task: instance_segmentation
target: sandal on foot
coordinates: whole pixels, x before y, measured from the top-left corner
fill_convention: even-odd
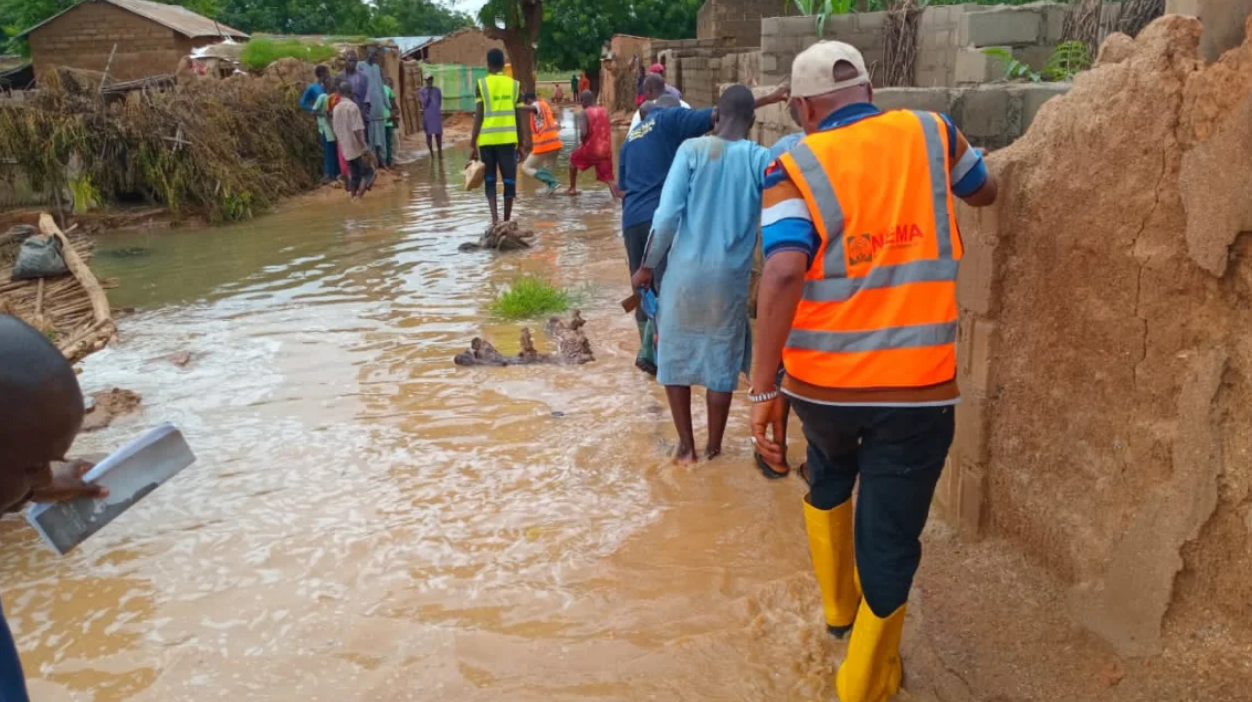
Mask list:
[[[784,470],[780,472],[770,464],[758,453],[754,453],[754,459],[757,467],[767,479],[779,479],[787,477],[790,472],[790,468],[784,464],[783,466]]]

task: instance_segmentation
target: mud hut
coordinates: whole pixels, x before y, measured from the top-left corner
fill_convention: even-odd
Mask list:
[[[38,80],[57,67],[64,67],[103,72],[118,80],[130,80],[174,73],[181,59],[196,49],[228,39],[247,40],[247,34],[179,6],[141,0],[82,0],[69,8],[22,32],[18,37],[28,39],[33,67]]]

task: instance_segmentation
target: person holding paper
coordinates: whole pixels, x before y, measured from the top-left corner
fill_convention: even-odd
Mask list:
[[[99,498],[107,496],[107,489],[82,482],[82,476],[93,466],[81,461],[63,463],[54,472],[53,463],[64,460],[81,426],[85,412],[83,397],[74,372],[60,352],[43,334],[12,316],[0,314],[0,509],[6,512],[16,511],[29,501],[66,501],[85,496]],[[20,660],[6,620],[0,611],[0,700],[7,702],[29,702]]]

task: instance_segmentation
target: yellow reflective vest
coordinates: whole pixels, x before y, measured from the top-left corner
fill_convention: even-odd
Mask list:
[[[477,146],[492,146],[518,143],[516,108],[520,95],[520,87],[518,81],[502,74],[490,74],[478,81],[479,100],[483,105],[483,120],[477,142]]]

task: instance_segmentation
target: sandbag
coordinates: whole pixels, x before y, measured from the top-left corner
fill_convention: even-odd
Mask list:
[[[479,187],[483,184],[485,177],[485,165],[482,161],[476,160],[471,160],[465,167],[463,171],[463,176],[465,180],[465,191],[473,190]]]
[[[13,267],[11,280],[24,280],[51,277],[67,274],[69,272],[61,253],[61,244],[59,238],[36,235],[28,238],[22,242]]]

